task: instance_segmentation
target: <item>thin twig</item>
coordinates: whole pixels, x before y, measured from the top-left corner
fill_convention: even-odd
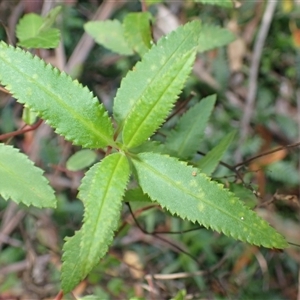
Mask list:
[[[150,209],[157,207],[159,205],[150,205],[146,207],[143,207],[139,209],[134,212],[136,217],[137,217],[143,212]],[[126,218],[119,227],[118,231],[115,234],[116,237],[129,223]],[[126,204],[128,205],[127,202]]]
[[[146,281],[149,278],[153,278],[156,280],[171,280],[183,278],[187,278],[197,276],[202,276],[208,273],[208,271],[198,271],[194,272],[184,272],[168,274],[147,274],[145,277]]]
[[[43,120],[41,118],[37,123],[33,125],[28,128],[23,128],[15,131],[0,135],[0,140],[2,140],[13,137],[17,135],[19,135],[29,131],[32,131],[36,129],[42,124]]]
[[[192,99],[196,96],[196,93],[192,91],[188,98],[185,100],[179,103],[179,104],[175,111],[170,115],[168,117],[166,120],[166,122],[168,121],[176,115],[183,109],[186,107],[191,100]]]
[[[193,260],[200,266],[201,264],[196,257],[191,254],[180,247],[174,243],[158,235],[159,234],[151,233],[147,232],[139,223],[134,214],[131,208],[130,204],[128,204],[128,207],[136,225],[144,234],[149,235],[155,236],[156,238],[170,245],[180,252],[181,252],[188,256]]]
[[[245,187],[249,189],[256,195],[256,191],[250,186],[252,185],[247,184],[244,180],[242,175],[240,174],[240,170],[238,170],[236,166],[232,166],[222,161],[219,161],[219,164],[225,167],[234,173],[236,174],[234,176],[237,178],[235,179],[239,179],[244,186]],[[205,156],[206,154],[200,151],[197,151],[198,154]],[[222,178],[224,178],[223,176]]]
[[[16,211],[16,204],[13,202],[11,202],[8,208],[12,208],[13,212],[14,210],[14,215],[8,220],[4,214],[3,220],[4,220],[2,225],[1,223],[0,234],[3,236],[9,236],[14,230],[18,225],[25,215],[25,212],[22,210]],[[0,240],[0,251],[2,248],[3,242],[4,241]],[[10,209],[5,211],[9,213],[8,214],[10,213]],[[0,274],[2,274],[1,271]]]
[[[233,168],[235,169],[241,166],[249,164],[252,161],[264,156],[269,155],[276,152],[287,149],[298,147],[300,146],[300,142],[296,142],[296,143],[288,145],[278,147],[269,151],[264,152],[257,155],[234,165]]]
[[[23,243],[20,241],[16,239],[12,238],[11,238],[7,235],[5,235],[0,232],[0,242],[3,243],[4,243],[13,247],[19,248],[23,248]]]
[[[266,38],[272,21],[276,6],[278,2],[277,0],[268,0],[256,41],[255,42],[254,49],[250,71],[248,93],[243,117],[241,121],[241,133],[240,138],[239,145],[242,145],[246,139],[249,131],[249,124],[253,114],[256,95],[257,95],[257,84],[258,74],[262,53]],[[242,157],[241,156],[241,150],[242,149],[238,148],[235,154],[236,161],[240,161]]]
[[[189,232],[200,230],[206,228],[203,226],[198,226],[190,229],[177,231],[156,231],[148,232],[146,233],[150,235],[161,234],[183,234]],[[126,202],[126,203],[129,208],[132,217],[133,215],[135,219],[143,212],[153,208],[160,207],[157,205],[150,205],[146,207],[143,207],[135,211],[134,210],[134,215],[129,202]]]
[[[287,241],[288,244],[293,246],[298,247],[300,248],[300,245],[292,242]]]
[[[30,267],[30,263],[28,259],[25,259],[25,260],[18,262],[10,264],[6,266],[0,268],[0,272],[1,276],[6,276],[9,274],[14,273],[21,272],[29,268]],[[35,262],[36,264],[47,263],[50,261],[51,257],[49,254],[44,254],[46,255],[43,255],[36,257]]]

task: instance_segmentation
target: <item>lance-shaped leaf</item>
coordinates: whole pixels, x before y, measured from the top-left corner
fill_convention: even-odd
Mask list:
[[[81,236],[80,249],[77,250],[77,254],[70,262],[71,255],[67,254],[65,256],[68,260],[64,261],[63,274],[62,273],[63,287],[64,291],[70,291],[80,280],[84,278],[106,253],[112,241],[114,230],[116,230],[119,220],[120,212],[122,205],[122,200],[129,177],[130,173],[129,165],[126,156],[120,153],[115,153],[104,158],[101,162],[94,165],[86,174],[79,189],[79,193],[78,197],[83,201],[85,208],[84,223],[80,231]],[[69,241],[69,245],[65,249],[70,252],[77,243],[76,241]],[[73,238],[78,241],[76,234]],[[80,272],[80,277],[75,273]],[[76,260],[76,266],[73,265]]]
[[[192,157],[198,149],[201,141],[210,116],[216,101],[216,96],[212,95],[202,100],[198,103],[192,107],[181,117],[176,126],[175,129],[168,133],[166,140],[166,146],[170,151],[171,154],[175,156],[180,158],[185,159]]]
[[[65,243],[63,247],[63,251],[62,260],[63,262],[61,270],[61,282],[62,288],[65,293],[72,291],[77,284],[81,281],[83,277],[82,268],[82,264],[79,263],[79,258],[80,244],[82,236],[81,230],[75,232],[74,236],[65,238]]]
[[[97,43],[114,52],[118,53],[122,55],[132,55],[133,53],[132,49],[128,44],[125,38],[124,31],[121,23],[117,20],[108,20],[104,21],[93,21],[87,22],[84,26],[85,31],[94,38]]]
[[[151,135],[161,124],[167,115],[181,90],[193,63],[195,55],[195,48],[198,43],[198,37],[200,30],[200,24],[197,20],[179,28],[167,36],[159,40],[157,45],[152,47],[143,57],[142,61],[137,63],[133,70],[128,72],[127,76],[123,79],[114,101],[114,116],[119,124],[119,130],[123,127],[126,119],[123,135],[123,139],[129,147],[137,146]]]
[[[56,201],[53,190],[49,185],[48,180],[42,175],[44,171],[34,166],[33,162],[26,156],[11,146],[0,144],[0,194],[6,200],[10,198],[18,203],[23,203],[28,206],[33,205],[37,207],[56,207]]]
[[[151,14],[148,12],[140,12],[138,13],[131,13],[127,14],[123,22],[124,33],[127,42],[130,47],[142,57],[151,47],[151,39],[152,41],[150,23],[151,18]]]
[[[216,147],[215,147],[210,151],[197,163],[197,167],[201,170],[202,173],[204,173],[209,176],[214,172],[219,163],[219,162],[229,146],[233,140],[236,132],[234,131],[225,136]]]
[[[9,46],[2,42],[0,44],[0,81],[16,98],[21,103],[23,103],[34,111],[41,117],[46,120],[49,125],[55,128],[57,133],[62,135],[75,144],[90,148],[101,148],[113,143],[113,129],[111,121],[107,113],[104,108],[86,87],[85,88],[76,81],[72,81],[70,77],[49,65],[37,57],[32,57],[31,53],[26,53],[20,49]]]
[[[183,87],[194,61],[200,28],[200,23],[196,21],[181,27],[166,37],[162,39],[160,43],[149,51],[146,59],[141,63],[140,68],[136,71],[148,84],[141,96],[131,109],[125,121],[123,132],[123,142],[129,149],[138,146],[154,133],[166,118]],[[149,79],[143,72],[149,68],[156,71],[156,74]],[[152,58],[151,62],[148,61],[149,57]]]
[[[254,212],[245,207],[234,195],[220,184],[213,181],[204,174],[180,161],[174,158],[154,153],[142,153],[133,158],[132,161],[136,170],[138,181],[144,192],[148,194],[152,200],[156,201],[163,207],[182,218],[198,223],[212,229],[242,241],[257,245],[272,248],[282,248],[287,247],[287,243],[284,238],[271,227]]]

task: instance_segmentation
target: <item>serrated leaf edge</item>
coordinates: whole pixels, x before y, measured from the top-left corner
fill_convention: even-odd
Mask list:
[[[167,157],[174,159],[182,165],[190,169],[190,174],[196,174],[201,176],[209,182],[213,184],[220,189],[227,192],[231,199],[235,201],[235,202],[239,202],[242,207],[248,212],[256,218],[259,218],[264,223],[273,228],[277,236],[281,237],[282,240],[286,242],[285,239],[272,227],[270,225],[268,222],[261,218],[253,211],[246,206],[229,190],[226,187],[225,189],[223,184],[215,182],[209,177],[198,169],[191,166],[187,164],[187,162],[180,161],[179,159],[166,154],[161,155]],[[211,228],[211,229],[224,234],[248,243],[253,244],[259,246],[263,246],[270,247],[269,243],[263,244],[258,244],[257,242],[243,236],[237,235],[228,230],[214,226],[214,222],[210,225],[204,224],[199,221],[195,219],[192,219],[185,215],[182,215],[174,210],[169,208],[165,205],[161,204],[159,200],[151,198],[151,195],[145,191],[143,192],[148,195],[150,199],[158,203],[163,208],[167,209],[171,214],[194,223],[196,222],[202,225],[207,228]],[[236,216],[234,218],[244,226],[245,226],[245,222],[242,221],[245,220],[240,218]],[[169,180],[167,180],[177,186],[175,182],[168,177],[165,178]],[[217,207],[218,210],[228,215],[227,211],[223,211]],[[209,201],[208,203],[209,206],[213,206]],[[188,191],[187,189],[187,194],[192,194]],[[268,236],[266,236],[266,239],[271,238]],[[139,159],[138,155],[134,157]],[[152,152],[143,152],[146,153],[154,153]],[[287,242],[285,247],[288,245]]]
[[[108,113],[105,109],[103,105],[99,103],[97,98],[93,94],[87,87],[78,82],[78,80],[74,80],[68,75],[64,72],[59,70],[50,64],[48,64],[43,60],[36,56],[34,56],[30,53],[19,48],[8,45],[4,42],[0,40],[0,47],[3,46],[17,52],[23,53],[31,59],[37,61],[43,65],[44,69],[48,69],[54,72],[56,76],[59,76],[62,80],[66,80],[70,83],[74,84],[86,92],[90,95],[90,106],[93,106],[100,111],[104,117],[109,117]],[[51,126],[57,134],[64,136],[67,140],[71,141],[77,145],[81,145],[85,147],[89,147],[91,145],[82,145],[80,141],[79,141],[71,135],[65,134],[58,128],[56,128],[53,124],[47,117],[47,110],[43,111],[39,111],[35,110],[33,106],[26,103],[26,101],[21,100],[18,95],[15,94],[11,87],[9,83],[6,84],[4,79],[0,77],[0,81],[4,83],[5,88],[10,91],[13,96],[17,99],[17,101],[25,105],[39,115],[43,119],[45,119],[45,122]],[[107,145],[115,145],[114,141],[108,139],[105,135],[101,134],[101,131],[94,130],[95,135],[101,135],[103,141],[106,141],[106,145],[101,147],[105,147]],[[65,105],[64,101],[58,101],[62,106],[67,107],[72,110],[73,114],[80,119],[82,123],[86,123],[86,119],[81,117],[82,116],[72,109],[72,106]],[[21,72],[18,68],[14,68],[19,72],[25,76],[23,77],[32,78],[25,73],[26,72]],[[10,61],[9,63],[13,68],[14,66]],[[37,80],[35,81],[36,85],[39,85]],[[91,146],[92,149],[96,147]],[[51,95],[56,97],[57,99],[56,95]],[[0,55],[1,58],[1,52]]]
[[[120,163],[120,159],[125,159],[127,160],[128,168],[129,173],[121,196],[120,194],[120,199],[119,203],[117,203],[119,206],[119,210],[118,212],[120,216],[123,201],[122,200],[124,197],[126,189],[126,187],[129,181],[130,177],[130,167],[129,162],[125,154],[120,152],[121,155],[117,164],[112,172],[111,179],[114,178],[114,175]],[[107,250],[111,244],[113,240],[115,228],[112,228],[110,237],[105,241],[105,246],[106,250],[104,254],[100,252],[97,258],[98,260],[102,258],[107,252]],[[77,277],[76,282],[72,288],[87,276],[90,271],[90,269],[86,270],[85,271],[84,266],[81,266],[81,274],[74,277]],[[79,191],[78,198],[82,200],[84,205],[85,205],[85,201],[86,200],[82,199],[86,197],[86,195],[80,195],[80,192],[84,190],[85,186],[85,184],[81,184],[80,188],[79,186]],[[81,235],[80,241],[80,245],[78,245],[79,249],[78,250],[78,258],[82,260],[82,253],[81,255],[82,245],[82,237]],[[80,230],[74,233],[83,235],[85,230],[84,225],[83,225]],[[85,210],[83,221],[84,224],[85,224],[88,217],[86,213],[86,208]],[[69,264],[69,262],[66,262],[66,257],[68,256],[65,251],[63,255],[63,260],[64,262]],[[68,244],[70,239],[74,238],[75,234],[74,236],[69,238],[69,237],[65,238]],[[76,265],[75,264],[72,273],[73,271],[73,273],[77,271],[76,269]],[[116,226],[117,228],[119,218],[115,220],[116,222]],[[85,252],[84,257],[88,257],[89,256]],[[102,163],[100,162],[99,161],[98,166]],[[85,229],[90,231],[90,228]],[[97,221],[96,223],[95,221],[95,227],[96,225]],[[90,252],[90,248],[89,246],[89,250]],[[63,274],[62,277],[64,276]]]
[[[51,190],[53,194],[53,200],[56,200],[55,196],[54,191],[50,185],[48,180],[47,179],[44,175],[45,172],[34,164],[34,162],[27,157],[24,153],[20,152],[20,150],[14,147],[9,145],[5,145],[3,143],[0,143],[0,145],[4,145],[5,147],[8,147],[16,153],[25,160],[26,160],[26,162],[34,168],[36,173],[40,173],[42,180]],[[56,206],[56,201],[54,205],[55,206],[45,206],[30,202],[27,203],[21,200],[17,200],[11,197],[10,195],[6,194],[4,194],[1,190],[0,193],[4,200],[12,199],[14,202],[18,203],[22,203],[28,207],[31,205],[32,205],[39,208],[43,208],[48,207],[55,208]],[[19,174],[19,180],[22,181],[23,181],[23,174]]]
[[[134,143],[135,137],[143,127],[143,123],[148,119],[146,118],[142,119],[140,124],[131,137],[129,141],[125,141],[124,134],[123,137],[124,142],[129,149],[136,147],[140,145],[150,136],[162,126],[164,122],[167,118],[170,112],[179,96],[182,91],[184,83],[187,79],[192,69],[192,64],[186,71],[186,76],[183,83],[181,88],[179,89],[174,97],[172,102],[168,102],[165,107],[167,107],[165,117],[161,120],[160,124],[156,128],[152,130],[149,136],[145,136],[142,141],[139,142],[139,144]],[[124,133],[128,124],[135,114],[138,109],[139,104],[146,101],[143,95],[136,103],[128,115],[124,123],[123,133]],[[187,59],[182,65],[181,69],[185,69],[186,65],[189,65],[191,61],[194,61],[196,56],[196,47],[195,47],[186,53]],[[165,89],[165,90],[151,107],[148,107],[148,111],[147,116],[151,115],[153,111],[160,102],[161,98],[165,96],[165,91],[169,88]],[[169,86],[171,86],[178,77],[183,76],[179,72],[173,79]]]
[[[125,154],[119,152],[120,156],[118,161],[111,173],[111,178],[110,178],[108,183],[107,186],[110,186],[110,183],[115,176],[115,174],[118,169],[121,162],[121,159],[126,159],[127,161],[128,166],[129,170],[129,174],[127,180],[127,182],[125,183],[123,191],[121,197],[120,195],[119,208],[119,213],[121,212],[122,204],[122,200],[125,194],[126,188],[127,185],[129,181],[130,173],[129,162]],[[85,187],[84,185],[80,185],[79,190],[78,198],[81,199],[85,206],[85,200],[82,198],[81,193],[81,192]],[[89,215],[87,215],[87,212],[85,207],[85,210],[83,219],[83,223],[86,223],[86,220],[89,219]],[[97,220],[94,225],[97,226],[98,223],[99,225],[99,217],[101,213],[99,210]],[[107,243],[107,249],[111,243],[113,239],[113,235],[112,233],[111,238]],[[113,233],[116,229],[116,228],[111,230]],[[105,194],[107,193],[107,189],[106,188]],[[88,228],[89,232],[91,229],[92,228]],[[117,227],[117,222],[116,225]]]
[[[151,52],[149,50],[143,57],[142,61],[137,62],[132,70],[128,71],[126,75],[121,82],[120,86],[114,99],[114,107],[117,99],[118,100],[120,96],[119,95],[120,91],[122,91],[124,87],[124,86],[129,85],[131,84],[132,78],[130,77],[134,76],[134,72],[138,72],[140,68],[142,68],[144,63],[145,64],[152,62]],[[193,23],[194,22],[200,22],[198,21],[193,21],[189,23],[184,25],[179,26],[178,28],[167,35],[158,40],[157,44],[154,44],[151,48],[151,50],[155,48],[161,47],[161,44],[167,39],[171,39],[172,37],[173,36],[177,34],[177,30],[186,26]],[[119,132],[123,129],[124,123],[130,113],[136,105],[136,101],[127,112],[127,113],[122,120],[118,121],[118,119],[115,114],[115,110],[113,109],[114,114],[115,118],[118,122],[118,127],[117,132]],[[140,93],[139,100],[143,94],[144,95],[146,90],[147,90],[150,83],[148,83],[142,91],[141,89],[139,95]],[[156,79],[152,79],[153,82]],[[174,50],[173,53],[175,52]]]
[[[190,123],[192,124],[188,135],[186,137],[184,141],[178,151],[179,157],[182,158],[187,158],[180,155],[182,149],[187,142],[190,135],[194,128],[198,125],[197,122],[193,122],[195,123]],[[177,124],[174,129],[171,130],[170,133],[167,138],[166,142],[166,146],[168,147],[167,142],[168,144],[168,139],[171,139],[177,136],[180,131],[179,124]],[[186,115],[189,114],[190,110],[196,109],[196,105],[202,103],[200,102],[199,102],[193,106],[187,111],[182,115],[179,121],[179,123],[181,119],[187,117]],[[216,95],[212,95],[200,100],[202,101],[209,98],[209,97],[213,97],[214,98],[210,101],[213,101],[215,105],[216,99]],[[208,122],[209,118],[210,117],[213,110],[214,106],[210,109],[209,115],[208,113],[206,124]],[[204,134],[202,131],[200,139],[201,138],[202,138]],[[199,139],[199,143],[201,142]],[[191,156],[193,155],[188,155]]]

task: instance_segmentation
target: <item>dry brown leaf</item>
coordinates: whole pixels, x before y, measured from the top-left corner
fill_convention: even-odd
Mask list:
[[[249,169],[252,171],[255,171],[261,168],[269,165],[276,162],[281,160],[286,157],[286,156],[288,152],[286,149],[282,149],[273,153],[263,156],[255,160],[249,165]]]
[[[248,246],[242,254],[236,261],[233,268],[233,274],[237,275],[238,274],[247,266],[250,264],[253,259],[254,255],[258,252],[258,248],[255,246]]]

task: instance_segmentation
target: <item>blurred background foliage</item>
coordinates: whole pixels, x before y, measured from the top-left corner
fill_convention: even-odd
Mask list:
[[[242,141],[238,134],[244,129],[241,121],[244,116],[249,88],[251,67],[253,63],[254,47],[268,1],[235,1],[237,8],[232,9],[187,1],[136,1],[64,0],[62,12],[55,26],[61,30],[62,42],[58,50],[37,50],[36,54],[69,73],[91,89],[111,112],[114,97],[121,80],[140,58],[136,55],[130,56],[119,56],[99,45],[90,46],[89,41],[81,39],[85,36],[83,25],[92,18],[121,20],[130,12],[148,10],[154,16],[153,35],[155,39],[191,19],[201,19],[204,24],[213,24],[228,28],[237,36],[236,41],[225,47],[199,54],[192,74],[178,102],[177,107],[186,102],[174,117],[167,122],[160,132],[169,131],[184,111],[200,99],[213,93],[217,93],[218,99],[196,161],[215,146],[232,129],[239,130],[236,139],[224,156],[220,165],[214,173],[213,178],[223,183],[238,195],[245,204],[253,208],[292,243],[300,245],[299,182],[300,171],[299,158],[299,147],[285,147],[300,142],[300,26],[300,5],[294,0],[283,0],[278,2],[262,52],[257,81],[257,92],[251,120],[246,126],[247,138]],[[124,205],[122,222],[110,251],[89,276],[66,299],[166,299],[300,299],[300,246],[291,246],[283,251],[260,248],[238,242],[232,239],[163,213],[158,207],[136,201],[133,206]],[[15,145],[28,155],[44,172],[57,192],[58,206],[57,210],[41,210],[19,206],[0,198],[0,299],[52,299],[59,291],[59,275],[62,243],[65,236],[70,236],[80,227],[83,211],[82,203],[76,199],[77,189],[85,170],[72,171],[66,167],[68,159],[79,150],[54,133],[45,123],[37,129],[15,137],[5,142]],[[56,1],[11,1],[5,0],[0,2],[0,39],[15,44],[15,27],[22,15],[29,12],[46,13]],[[22,128],[22,108],[11,96],[1,91],[0,98],[0,135]],[[91,155],[93,160],[99,160],[104,156],[100,150]],[[258,155],[278,147],[283,149],[263,156]],[[186,101],[192,92],[195,96],[192,101]]]

